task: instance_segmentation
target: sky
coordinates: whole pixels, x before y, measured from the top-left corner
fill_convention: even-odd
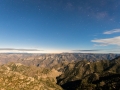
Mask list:
[[[3,53],[8,52],[8,53],[12,52],[29,53],[68,53],[66,52],[73,53],[120,53],[120,0],[0,0],[0,52]]]

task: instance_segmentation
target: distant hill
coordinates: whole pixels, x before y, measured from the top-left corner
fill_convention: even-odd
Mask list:
[[[115,58],[120,55],[120,54],[94,54],[78,53],[66,53],[68,54],[63,53],[61,54],[0,54],[0,64],[5,64],[9,62],[16,62],[21,63],[25,65],[31,66],[34,65],[32,66],[43,67],[51,67],[60,63],[67,62],[78,61],[85,60],[93,62],[93,61],[106,60],[111,60]]]

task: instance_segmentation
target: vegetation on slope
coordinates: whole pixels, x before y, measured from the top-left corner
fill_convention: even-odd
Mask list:
[[[53,69],[53,70],[46,69],[34,67],[28,67],[23,65],[19,63],[10,63],[12,64],[4,65],[0,66],[0,89],[3,90],[62,90],[62,88],[56,84],[57,80],[56,82],[56,76],[58,76],[62,73],[56,71],[56,70]]]

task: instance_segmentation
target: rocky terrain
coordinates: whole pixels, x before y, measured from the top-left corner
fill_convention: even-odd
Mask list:
[[[88,54],[76,53],[74,54],[70,53],[66,54],[62,53],[63,54],[0,54],[0,64],[1,62],[0,69],[0,90],[106,90],[119,90],[120,82],[120,55],[118,54]]]
[[[51,69],[53,70],[43,68],[31,67],[25,66],[19,63],[9,63],[11,64],[1,65],[0,68],[0,90],[62,90],[62,88],[56,84],[57,82],[56,77],[60,75],[62,73],[60,72],[59,72],[54,69]]]
[[[104,89],[111,90],[119,90],[120,82],[120,57],[118,57],[114,59],[109,61],[107,60],[103,60],[95,62],[83,61],[74,62],[70,63],[65,67],[64,68],[64,72],[57,78],[58,80],[58,84],[62,86],[65,90],[106,90]]]

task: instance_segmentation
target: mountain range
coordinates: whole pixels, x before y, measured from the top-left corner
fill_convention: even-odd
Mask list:
[[[25,65],[30,66],[35,65],[33,66],[47,67],[51,67],[60,63],[65,62],[70,62],[85,60],[93,62],[93,61],[106,60],[111,60],[115,58],[120,55],[120,54],[95,54],[79,53],[64,53],[60,54],[0,54],[0,64],[5,64],[9,62],[12,62],[21,63]]]
[[[120,54],[99,54],[81,53],[63,53],[59,54],[0,54],[0,89],[3,90],[29,90],[78,90],[106,90],[104,89],[111,90],[119,90],[120,82]]]

